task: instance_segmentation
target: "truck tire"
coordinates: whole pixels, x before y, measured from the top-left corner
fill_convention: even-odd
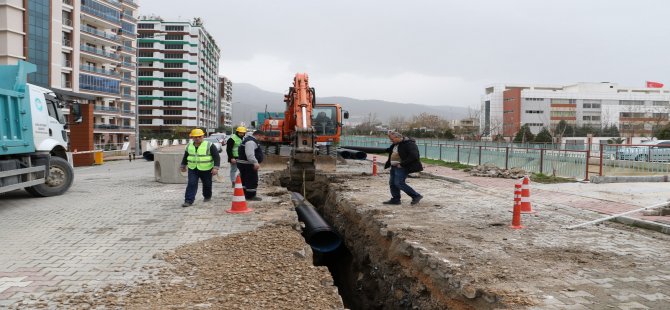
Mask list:
[[[59,157],[51,156],[50,161],[49,176],[44,184],[39,184],[25,189],[32,195],[36,197],[47,197],[60,195],[67,191],[72,184],[74,177],[74,173],[73,169],[67,161]]]

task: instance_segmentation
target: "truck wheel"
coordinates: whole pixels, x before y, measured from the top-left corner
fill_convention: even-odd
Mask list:
[[[74,177],[74,171],[67,161],[59,157],[50,157],[50,166],[49,175],[44,184],[36,185],[25,189],[32,195],[38,197],[46,197],[60,195],[68,190],[72,184]]]

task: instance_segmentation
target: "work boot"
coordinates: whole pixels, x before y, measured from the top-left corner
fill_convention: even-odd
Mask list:
[[[184,207],[188,207],[192,206],[193,203],[191,202],[185,202],[180,206]]]
[[[211,197],[209,198],[205,198],[204,197],[203,202],[207,202],[211,201]]]
[[[262,198],[260,197],[255,196],[247,199],[245,200],[252,201],[262,201]]]
[[[232,188],[235,188],[235,183],[233,181],[232,186]]]
[[[415,205],[418,204],[423,197],[422,195],[418,195],[418,196],[412,198],[411,205]]]
[[[401,203],[401,201],[400,200],[390,199],[390,200],[382,202],[383,204],[390,205],[400,205]]]

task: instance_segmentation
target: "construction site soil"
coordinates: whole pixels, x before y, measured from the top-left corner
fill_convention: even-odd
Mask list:
[[[155,254],[167,263],[162,266],[145,266],[150,278],[130,286],[113,286],[83,294],[60,296],[59,303],[77,308],[104,307],[169,309],[180,308],[227,309],[444,309],[542,308],[566,300],[557,299],[560,292],[585,292],[601,302],[606,309],[614,294],[608,286],[580,280],[587,276],[629,277],[657,269],[666,270],[670,255],[670,238],[666,235],[611,223],[570,230],[563,227],[592,219],[595,214],[580,210],[533,203],[535,213],[523,216],[524,229],[510,229],[512,193],[503,193],[465,183],[459,184],[423,176],[409,178],[407,182],[425,197],[418,205],[410,205],[408,196],[403,196],[403,205],[382,205],[389,197],[387,171],[372,177],[369,161],[349,161],[334,173],[318,175],[316,181],[303,188],[292,187],[281,172],[263,172],[259,194],[267,200],[254,204],[254,216],[271,224],[257,231],[215,238],[181,247],[169,252]],[[347,247],[318,268],[313,265],[311,251],[300,235],[288,189],[302,192],[343,237]],[[640,254],[622,251],[632,244],[647,244],[649,249]],[[632,290],[647,291],[651,288],[646,281],[628,283]],[[337,283],[342,299],[333,285],[333,277]],[[667,301],[658,300],[658,309],[662,308]]]

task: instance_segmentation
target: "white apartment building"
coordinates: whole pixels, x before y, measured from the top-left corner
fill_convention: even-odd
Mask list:
[[[500,134],[506,137],[513,137],[523,124],[528,124],[534,134],[538,133],[543,127],[552,128],[563,120],[574,126],[590,126],[596,128],[615,125],[624,136],[650,136],[657,127],[668,123],[670,111],[670,88],[641,88],[621,87],[614,83],[604,82],[602,83],[579,83],[571,85],[564,85],[500,84],[487,87],[481,101],[480,130],[487,136],[494,136]]]
[[[232,128],[233,124],[232,123],[232,83],[227,77],[221,76],[219,78],[219,96],[220,104],[219,127]]]
[[[0,2],[0,42],[0,64],[14,64],[20,59],[37,64],[37,72],[28,76],[29,82],[52,90],[63,97],[83,103],[94,104],[94,143],[98,146],[119,147],[122,142],[133,142],[135,122],[135,60],[137,3],[132,0],[8,0]]]
[[[173,132],[181,128],[191,128],[198,127],[212,133],[218,126],[220,109],[219,104],[219,81],[218,77],[220,50],[216,43],[197,18],[192,22],[168,22],[157,16],[142,17],[138,25],[138,57],[138,84],[139,124],[141,130],[156,132]]]

